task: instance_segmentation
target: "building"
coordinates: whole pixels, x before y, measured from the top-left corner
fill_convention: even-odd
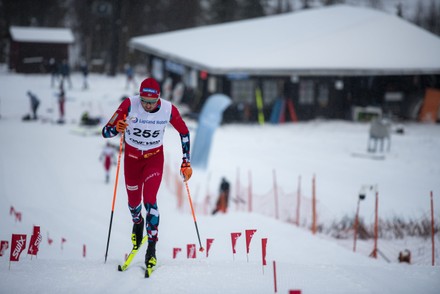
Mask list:
[[[262,96],[265,119],[273,115],[279,101],[284,101],[278,120],[285,118],[304,120],[318,118],[343,119],[360,118],[360,110],[385,113],[397,118],[407,119],[416,118],[427,88],[440,88],[440,38],[396,16],[376,10],[345,5],[335,5],[279,15],[132,38],[129,43],[130,47],[146,55],[152,75],[164,83],[163,90],[167,93],[171,78],[173,86],[182,79],[186,90],[183,99],[194,111],[198,111],[206,98],[213,92],[223,93],[233,98],[234,104],[226,113],[226,119],[255,121],[258,116],[258,95]]]
[[[11,26],[10,29],[9,69],[21,73],[39,73],[49,71],[49,62],[52,57],[58,64],[64,60],[68,60],[69,56],[69,45],[74,42],[74,38],[70,29],[62,28],[30,27],[25,27]]]

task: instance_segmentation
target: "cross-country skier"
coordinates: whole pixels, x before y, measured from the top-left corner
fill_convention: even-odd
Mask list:
[[[132,241],[135,248],[139,246],[143,237],[144,219],[141,212],[143,203],[146,210],[145,225],[148,236],[148,246],[145,258],[147,269],[151,271],[156,262],[155,248],[158,237],[159,214],[156,196],[162,179],[164,162],[163,141],[166,124],[171,123],[180,134],[183,156],[180,171],[184,181],[188,181],[193,173],[190,164],[190,140],[189,131],[178,110],[171,102],[160,98],[160,86],[154,78],[147,78],[140,85],[139,95],[131,96],[125,99],[120,105],[108,123],[103,127],[102,134],[104,138],[110,138],[115,136],[119,133],[125,133],[124,170],[126,189],[128,196],[128,206],[133,219]]]

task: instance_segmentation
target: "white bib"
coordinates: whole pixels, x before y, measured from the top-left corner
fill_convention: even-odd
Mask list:
[[[163,141],[165,129],[171,118],[171,114],[172,104],[168,101],[161,99],[161,105],[159,110],[154,113],[150,113],[144,110],[142,106],[138,95],[129,97],[131,103],[131,107],[127,117],[128,126],[125,133],[125,142],[131,146],[141,150],[146,151],[163,145]]]

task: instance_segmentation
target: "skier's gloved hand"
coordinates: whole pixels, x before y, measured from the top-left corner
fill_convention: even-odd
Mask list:
[[[120,133],[126,132],[125,131],[125,130],[128,125],[128,123],[124,120],[119,120],[116,125],[116,130]]]
[[[185,182],[189,180],[191,178],[192,174],[192,169],[190,163],[184,159],[181,165],[180,172]]]

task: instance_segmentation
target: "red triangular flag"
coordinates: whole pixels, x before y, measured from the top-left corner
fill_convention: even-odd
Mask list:
[[[207,239],[206,248],[207,249],[206,252],[206,257],[210,256],[209,255],[209,251],[212,244],[214,240],[215,239]]]
[[[187,244],[187,258],[196,258],[196,245],[194,244]]]
[[[33,255],[37,255],[42,238],[40,232],[40,227],[38,226],[34,226],[33,233],[33,234],[31,237],[29,246],[28,250],[28,254]]]
[[[250,243],[253,236],[256,231],[257,230],[247,230],[245,231],[246,233],[246,250],[247,254],[249,253]]]
[[[25,234],[14,234],[12,235],[11,246],[10,257],[10,261],[19,261],[19,259],[21,252],[25,249],[26,245],[26,241],[27,237]]]
[[[9,244],[8,241],[2,240],[0,243],[0,256],[3,256],[4,252],[9,248]]]
[[[262,262],[263,266],[267,265],[266,258],[266,252],[267,238],[263,238],[261,239],[262,243]]]
[[[174,260],[177,256],[177,253],[181,251],[181,248],[173,248],[173,258]]]
[[[234,255],[236,252],[235,247],[237,239],[241,236],[241,232],[237,232],[235,233],[231,233],[232,249]]]
[[[61,243],[61,248],[63,251],[63,245],[67,240],[63,237],[62,236]]]
[[[53,243],[53,238],[52,240],[49,236],[49,233],[47,233],[47,238],[49,246],[50,245]]]

